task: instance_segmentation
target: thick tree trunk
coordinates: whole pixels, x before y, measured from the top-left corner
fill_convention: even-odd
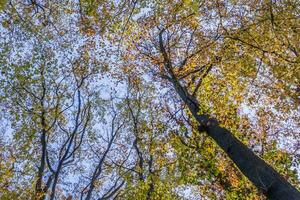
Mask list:
[[[263,191],[266,196],[270,199],[279,200],[285,199],[290,200],[300,200],[300,193],[289,183],[277,172],[269,165],[256,155],[245,145],[236,138],[231,132],[215,123],[210,123],[210,120],[207,120],[208,125],[204,128],[208,135],[216,141],[216,142],[227,154],[241,171],[257,188]]]
[[[197,129],[201,132],[205,131],[226,153],[245,176],[260,190],[265,194],[268,199],[273,200],[300,200],[300,192],[298,191],[276,171],[269,165],[263,160],[252,152],[246,145],[241,142],[228,130],[219,126],[218,122],[207,115],[198,115],[199,108],[199,104],[196,98],[189,94],[189,92],[183,87],[174,76],[170,79],[176,91],[184,102],[185,102],[189,109],[200,125]]]

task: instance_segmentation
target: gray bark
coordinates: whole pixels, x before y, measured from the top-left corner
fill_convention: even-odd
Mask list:
[[[268,164],[258,156],[253,153],[248,147],[237,139],[230,131],[226,129],[221,127],[216,120],[212,118],[208,115],[198,115],[199,108],[199,104],[196,98],[189,94],[189,92],[183,87],[180,84],[174,76],[171,76],[171,81],[176,91],[188,107],[192,114],[199,123],[198,131],[202,132],[205,131],[224,151],[230,158],[244,175],[260,190],[265,194],[268,199],[273,200],[300,200],[300,194],[298,190],[294,187],[284,178]]]

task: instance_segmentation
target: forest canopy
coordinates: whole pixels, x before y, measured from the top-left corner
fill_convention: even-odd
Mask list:
[[[192,199],[261,200],[300,200],[300,2],[295,0],[72,0],[0,0],[0,200],[42,200],[78,199],[93,200],[119,199],[154,200]]]

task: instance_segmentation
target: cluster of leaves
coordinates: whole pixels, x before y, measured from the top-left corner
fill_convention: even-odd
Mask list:
[[[95,199],[181,199],[185,197],[177,191],[181,188],[196,188],[195,198],[214,199],[265,199],[264,195],[239,171],[235,165],[209,136],[200,131],[192,113],[178,97],[179,89],[171,87],[173,82],[178,83],[199,102],[199,115],[208,114],[217,119],[221,126],[227,128],[236,137],[272,166],[294,186],[299,188],[299,180],[295,168],[299,167],[299,113],[300,62],[299,57],[299,3],[295,0],[286,1],[242,0],[203,1],[193,0],[145,0],[139,1],[79,0],[63,4],[59,1],[1,1],[0,5],[2,25],[0,33],[5,39],[0,39],[0,105],[6,114],[1,117],[10,123],[10,130],[0,138],[0,199],[7,199]],[[282,138],[288,139],[295,145],[281,148]]]

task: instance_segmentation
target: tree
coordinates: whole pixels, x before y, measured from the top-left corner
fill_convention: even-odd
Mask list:
[[[93,194],[97,190],[99,186],[103,186],[100,181],[101,181],[101,176],[109,176],[110,180],[112,183],[110,187],[106,189],[105,193],[101,195],[100,199],[108,199],[117,197],[120,189],[122,188],[125,182],[122,177],[122,174],[120,168],[124,167],[126,161],[130,155],[130,153],[119,151],[119,149],[113,146],[119,146],[122,142],[121,131],[124,127],[126,122],[126,118],[122,118],[122,115],[120,115],[122,109],[116,109],[115,107],[113,98],[110,99],[112,106],[110,116],[107,116],[107,118],[111,118],[110,126],[107,131],[106,138],[100,134],[99,136],[103,139],[105,145],[103,148],[96,147],[103,142],[99,142],[99,139],[94,139],[97,141],[93,147],[92,145],[92,141],[90,145],[97,159],[96,160],[94,169],[92,170],[91,177],[87,185],[83,189],[81,193],[81,200],[85,195],[85,199],[88,200],[92,198]],[[122,154],[122,153],[129,154],[123,159],[115,155]],[[116,178],[112,175],[115,173],[117,173]],[[119,165],[114,163],[121,163]],[[113,173],[110,171],[116,171]],[[109,174],[112,174],[110,177]]]
[[[297,7],[289,7],[283,3],[271,4],[260,2],[261,11],[256,11],[251,1],[249,5],[251,10],[256,16],[239,16],[235,9],[243,10],[243,6],[238,2],[234,3],[226,2],[218,2],[198,4],[197,2],[189,2],[183,3],[179,2],[169,3],[158,3],[152,10],[145,14],[144,23],[140,23],[142,27],[135,38],[131,40],[132,44],[129,48],[134,57],[141,58],[134,64],[144,67],[149,72],[167,81],[185,104],[191,114],[198,123],[198,131],[207,133],[226,153],[249,180],[270,199],[279,199],[286,198],[295,199],[299,198],[299,192],[269,165],[251,151],[246,145],[239,141],[231,130],[226,128],[228,124],[220,125],[216,117],[222,117],[200,101],[204,97],[198,96],[205,80],[211,73],[213,77],[231,76],[238,80],[234,84],[238,84],[239,79],[246,78],[256,67],[255,60],[260,58],[253,51],[257,50],[263,53],[267,61],[263,61],[265,66],[275,70],[279,63],[268,64],[274,60],[288,64],[292,68],[296,69],[294,62],[298,63],[295,55],[285,54],[289,49],[282,53],[277,50],[275,46],[266,42],[267,50],[254,45],[254,41],[259,44],[254,38],[257,34],[255,28],[269,30],[269,23],[274,23],[274,18],[269,19],[269,7],[287,6],[288,11],[292,16]],[[285,24],[292,26],[297,17],[281,18],[277,20],[286,20]],[[252,37],[252,41],[248,43],[239,38],[240,33]],[[279,38],[291,34],[276,28],[276,34]],[[245,67],[249,74],[239,74],[239,67]],[[230,101],[230,95],[222,94],[219,98],[227,98],[224,100]],[[233,38],[230,36],[231,32],[239,35]],[[272,16],[279,14],[272,10]],[[237,48],[237,54],[230,49]],[[209,22],[213,17],[218,20]],[[245,55],[241,59],[237,58],[241,55]],[[164,15],[167,11],[171,15]],[[238,39],[239,43],[232,43]],[[229,20],[238,20],[233,23]],[[264,20],[263,24],[258,20]],[[145,61],[139,65],[139,61]],[[207,19],[209,25],[205,24]],[[234,7],[229,9],[229,5]],[[291,38],[290,42],[295,41]],[[289,84],[295,85],[290,81]],[[208,27],[203,26],[201,22]],[[230,83],[226,85],[231,87]]]
[[[168,118],[162,110],[161,105],[155,101],[156,99],[155,88],[150,82],[146,82],[138,77],[130,73],[124,75],[127,85],[124,103],[126,109],[125,116],[129,117],[128,128],[131,133],[130,137],[132,142],[132,149],[135,155],[132,166],[130,168],[126,181],[127,184],[121,197],[128,199],[136,198],[137,199],[177,199],[179,198],[178,194],[174,191],[178,185],[178,179],[172,175],[175,173],[176,158],[171,156],[172,152],[170,145],[167,141],[170,139],[172,129],[167,125],[168,121]]]
[[[135,1],[82,0],[78,1],[6,1],[0,2],[0,72],[0,107],[3,111],[1,127],[7,126],[0,138],[0,198],[41,199],[186,199],[192,198],[223,199],[299,199],[299,179],[295,168],[299,167],[299,97],[299,42],[298,25],[299,3],[295,1],[266,1],[262,0],[244,1],[190,1],[161,1],[151,0]]]

